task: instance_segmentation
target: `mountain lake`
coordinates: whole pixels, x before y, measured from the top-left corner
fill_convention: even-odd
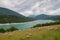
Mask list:
[[[25,29],[30,28],[38,24],[42,24],[46,23],[55,22],[52,20],[37,20],[35,21],[27,22],[14,24],[13,23],[8,25],[0,25],[0,29],[1,28],[7,29],[13,26],[19,29]]]

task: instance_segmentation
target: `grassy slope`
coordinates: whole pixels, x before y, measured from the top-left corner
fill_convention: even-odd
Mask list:
[[[60,40],[60,25],[52,25],[54,26],[50,26],[40,27],[40,30],[37,26],[37,28],[28,29],[20,31],[17,31],[5,33],[4,34],[0,33],[0,40]],[[31,33],[32,34],[29,39],[28,37],[27,39],[26,35],[27,33]]]

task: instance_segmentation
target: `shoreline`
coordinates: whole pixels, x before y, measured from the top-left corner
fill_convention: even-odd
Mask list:
[[[18,23],[2,23],[4,24],[0,23],[0,26],[8,25],[15,24],[22,24],[30,22],[40,21],[39,20],[35,20],[33,21],[24,22]]]
[[[0,26],[8,25],[13,24],[24,24],[22,23],[6,23],[4,24],[0,24]]]
[[[13,24],[23,24],[28,22],[22,22],[20,23],[2,23],[4,24],[0,23],[0,26],[8,25]],[[31,22],[32,22],[32,21],[28,21]],[[36,21],[38,20],[34,20]],[[33,22],[34,22],[34,21],[33,21]]]

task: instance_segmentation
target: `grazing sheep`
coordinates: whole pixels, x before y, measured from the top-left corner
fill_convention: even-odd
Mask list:
[[[54,28],[48,28],[48,30],[54,30]]]
[[[33,35],[32,34],[28,32],[27,31],[26,37],[29,38]]]
[[[55,30],[59,29],[57,28],[56,26]]]
[[[30,36],[33,36],[31,35],[33,34],[29,33]]]
[[[19,30],[20,32],[22,31],[20,30]]]
[[[16,31],[13,31],[14,34]]]
[[[38,30],[41,30],[41,27],[38,27]]]
[[[28,33],[26,34],[31,36],[32,34],[28,32]]]
[[[31,28],[32,31],[34,28]]]
[[[50,27],[49,25],[48,27]]]
[[[12,33],[10,33],[9,36],[12,36]]]
[[[10,33],[5,32],[7,33],[4,33],[4,35],[8,35]]]
[[[30,35],[26,35],[27,38],[30,38]]]

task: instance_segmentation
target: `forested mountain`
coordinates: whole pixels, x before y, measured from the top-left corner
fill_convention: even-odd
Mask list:
[[[29,18],[22,15],[16,12],[9,9],[0,7],[0,23],[9,23],[7,22],[14,23],[19,23],[17,22],[21,23],[19,22],[25,22],[33,20],[32,18]]]
[[[40,19],[46,19],[51,16],[48,15],[42,14],[40,15],[39,15],[33,18]]]
[[[42,14],[38,15],[34,17],[31,18],[39,19],[43,19],[46,20],[44,19],[51,20],[60,20],[60,15],[51,15]]]

